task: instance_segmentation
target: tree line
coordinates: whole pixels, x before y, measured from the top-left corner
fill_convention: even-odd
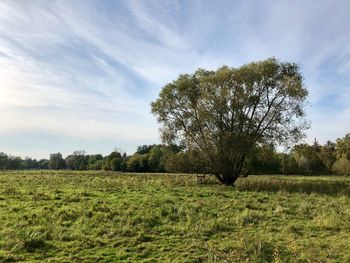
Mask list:
[[[49,159],[42,159],[38,160],[27,157],[23,159],[21,157],[13,156],[0,152],[0,169],[5,170],[36,169],[58,169],[81,170],[99,170],[129,172],[163,172],[186,173],[208,173],[208,166],[202,152],[174,145],[153,144],[139,146],[134,154],[129,155],[115,151],[106,156],[99,154],[88,154],[84,151],[76,151],[64,158],[61,153],[54,153],[50,154]],[[248,155],[242,169],[242,175],[255,174],[303,174],[307,175],[318,174],[339,174],[350,175],[350,133],[345,136],[336,140],[336,142],[329,141],[322,145],[315,140],[313,144],[304,143],[295,145],[289,152],[278,152],[272,144],[254,146]]]

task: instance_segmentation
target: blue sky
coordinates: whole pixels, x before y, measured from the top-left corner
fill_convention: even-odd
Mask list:
[[[350,1],[251,1],[247,0],[207,1],[153,1],[109,1],[1,0],[0,5],[0,150],[14,155],[47,158],[51,152],[61,152],[65,155],[80,149],[93,153],[107,154],[116,148],[132,154],[138,145],[160,142],[156,119],[150,114],[150,102],[156,98],[163,85],[173,80],[181,73],[190,73],[198,68],[215,69],[222,65],[239,66],[248,62],[272,57],[300,63],[310,95],[307,111],[312,124],[306,140],[311,143],[315,137],[322,143],[341,137],[350,131]]]

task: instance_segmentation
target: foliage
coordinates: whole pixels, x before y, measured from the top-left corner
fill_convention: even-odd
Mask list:
[[[208,169],[207,167],[208,165],[205,158],[204,157],[202,152],[197,150],[188,150],[188,151],[169,154],[165,157],[164,162],[166,170],[170,172],[185,173],[197,173],[203,174],[208,173]]]
[[[62,158],[62,154],[60,153],[52,153],[54,154],[50,154],[49,164],[48,164],[50,169],[65,169],[66,167],[66,163],[64,159]]]
[[[320,157],[323,164],[326,169],[327,173],[330,174],[331,172],[332,167],[336,160],[336,154],[335,147],[335,143],[331,142],[332,141],[327,141],[325,145],[321,147]]]
[[[42,159],[38,161],[29,157],[27,157],[23,159],[19,157],[8,155],[6,153],[0,152],[0,169],[3,170],[7,170],[28,169],[48,169],[48,160],[44,159]]]
[[[292,152],[300,169],[301,174],[304,170],[307,174],[314,173],[318,173],[327,170],[327,169],[324,164],[328,162],[329,161],[322,161],[322,157],[326,158],[328,156],[321,154],[326,154],[325,152],[326,150],[315,140],[314,144],[312,145],[305,144],[301,144],[294,146]],[[324,147],[328,147],[327,145]]]
[[[106,157],[100,154],[93,154],[89,155],[82,151],[77,151],[63,159],[62,154],[55,154],[51,155],[51,162],[46,159],[37,160],[27,157],[23,159],[19,157],[13,156],[0,152],[0,170],[53,169],[90,170],[101,170],[127,172],[150,172],[197,173],[210,174],[211,170],[203,151],[194,148],[190,149],[186,149],[173,144],[169,145],[155,144],[139,146],[136,153],[130,156],[114,151]],[[349,174],[349,163],[350,149],[346,145],[349,135],[345,135],[343,138],[339,138],[336,143],[328,141],[323,145],[316,141],[311,145],[304,143],[295,145],[290,152],[278,152],[275,148],[273,144],[258,144],[253,147],[247,155],[242,170],[241,174],[284,174],[282,175],[299,174],[309,175],[318,174],[341,174],[345,175]],[[60,166],[54,166],[58,162]]]
[[[128,171],[142,172],[146,172],[148,169],[148,160],[147,155],[143,154],[135,153],[135,154],[131,156],[127,163],[127,167]]]
[[[281,163],[278,155],[273,144],[269,144],[267,145],[263,145],[254,147],[252,151],[248,155],[245,163],[243,167],[244,170],[243,173],[250,174],[272,174],[279,173],[281,169]]]
[[[119,171],[121,170],[123,160],[122,157],[121,153],[114,151],[108,156],[107,157],[103,165],[103,168],[104,170]]]
[[[336,141],[336,147],[335,145],[336,151],[337,159],[339,159],[343,157],[345,154],[345,156],[349,161],[350,159],[350,133],[348,133],[342,138],[338,138]]]
[[[337,174],[346,175],[350,175],[350,161],[348,159],[346,154],[343,154],[335,163],[333,169]]]
[[[137,147],[137,149],[136,153],[140,154],[143,155],[141,154],[146,154],[151,150],[154,145],[141,145]]]
[[[88,156],[85,156],[86,152],[83,150],[79,151],[74,151],[74,153],[73,154],[66,157],[66,166],[68,169],[77,170],[86,170],[88,166]]]
[[[304,120],[304,113],[303,106],[308,93],[302,82],[302,77],[297,64],[280,62],[275,59],[268,59],[260,62],[251,63],[238,68],[232,68],[225,66],[216,71],[198,70],[193,74],[180,75],[178,79],[166,85],[159,94],[159,98],[152,104],[152,111],[162,125],[162,136],[164,141],[183,143],[189,147],[199,149],[204,153],[212,173],[216,176],[219,181],[227,185],[231,185],[236,181],[240,174],[246,157],[257,143],[281,143],[299,139],[307,126]]]
[[[90,170],[101,170],[103,166],[104,160],[103,156],[100,154],[96,154],[94,155],[89,155],[88,158],[88,165],[87,169]]]

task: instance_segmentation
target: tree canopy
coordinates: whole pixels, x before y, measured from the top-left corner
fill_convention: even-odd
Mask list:
[[[203,152],[210,172],[216,176],[219,181],[227,185],[232,185],[240,175],[246,157],[256,144],[263,144],[270,143],[275,144],[298,140],[303,136],[303,132],[307,127],[305,116],[304,107],[308,92],[303,83],[303,78],[298,65],[294,63],[281,62],[273,58],[258,62],[250,63],[238,68],[224,66],[215,71],[199,69],[193,74],[180,75],[176,80],[164,86],[157,100],[151,104],[153,114],[157,116],[158,120],[162,125],[161,133],[164,141],[170,143],[184,144],[189,148],[194,148]]]

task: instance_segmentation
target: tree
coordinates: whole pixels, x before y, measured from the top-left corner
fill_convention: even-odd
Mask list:
[[[254,148],[246,158],[247,159],[242,169],[246,169],[248,171],[242,171],[242,173],[246,172],[248,174],[250,171],[254,174],[275,174],[280,172],[281,166],[280,160],[275,150],[275,146],[271,145],[262,145],[258,147],[254,147]]]
[[[308,93],[303,84],[303,79],[298,66],[293,63],[284,63],[272,58],[264,61],[248,64],[238,68],[224,66],[215,71],[211,71],[200,69],[193,74],[180,75],[175,81],[164,86],[157,100],[151,104],[152,112],[162,125],[162,139],[166,142],[176,143],[180,145],[184,144],[189,148],[198,149],[204,153],[210,171],[222,184],[233,185],[240,175],[246,157],[255,144],[278,143],[284,143],[291,140],[296,141],[301,138],[307,125],[304,118],[304,106]]]
[[[52,153],[54,154],[50,154],[50,157],[48,167],[51,169],[64,169],[66,168],[66,164],[64,159],[62,158],[62,154],[60,153]]]
[[[20,157],[14,156],[9,155],[8,158],[6,166],[6,169],[12,170],[16,170],[21,168],[20,165],[21,167],[22,159]]]
[[[297,161],[295,158],[293,154],[287,153],[283,152],[285,153],[279,153],[277,154],[280,161],[281,167],[281,171],[283,175],[290,174],[297,174],[298,172],[298,168],[297,170],[298,165]]]
[[[292,151],[300,169],[299,172],[306,173],[306,174],[315,173],[326,172],[326,168],[322,159],[321,150],[322,152],[322,145],[321,147],[315,139],[315,141],[313,145],[305,144],[299,144],[294,146]]]
[[[204,174],[208,173],[208,169],[206,161],[204,155],[202,151],[194,150],[186,150],[188,151],[183,151],[175,153],[174,152],[169,154],[165,155],[162,161],[164,167],[168,172],[183,173],[199,173]]]
[[[334,164],[333,169],[337,174],[348,175],[350,175],[350,162],[345,154],[343,154]]]
[[[336,147],[336,153],[337,159],[341,159],[345,154],[345,156],[349,161],[350,159],[350,133],[347,134],[343,137],[345,138],[339,138],[336,140],[336,144],[335,149]]]
[[[327,173],[331,173],[332,167],[336,160],[336,156],[335,143],[331,142],[332,141],[327,141],[326,144],[321,147],[321,152],[320,154],[322,162],[326,169]]]
[[[164,172],[164,168],[161,164],[161,160],[164,154],[162,150],[162,146],[160,145],[154,145],[147,154],[148,156],[147,155],[149,170],[151,172]]]
[[[134,154],[128,159],[127,164],[127,169],[132,172],[147,172],[149,168],[148,165],[148,160],[147,155],[143,154],[136,153]]]
[[[77,170],[83,170],[87,169],[88,163],[88,158],[89,157],[85,156],[86,152],[85,150],[80,150],[78,151],[74,151],[72,155],[67,156],[65,160],[66,160],[67,167],[70,169]]]
[[[68,155],[65,159],[66,164],[66,168],[68,169],[72,169],[73,171],[75,168],[75,159],[74,155]]]
[[[114,158],[110,160],[110,166],[112,171],[116,171],[120,170],[122,160],[120,159],[122,158]]]
[[[188,170],[189,165],[188,164],[188,160],[186,154],[183,152],[179,152],[177,153],[171,153],[166,155],[164,159],[163,157],[163,164],[167,172],[178,173],[190,172]]]
[[[107,157],[103,166],[104,169],[106,170],[119,171],[121,170],[122,160],[122,156],[119,152],[115,151],[114,151]]]
[[[87,168],[90,170],[101,170],[103,165],[103,156],[100,154],[97,154],[93,155],[89,155],[88,158],[88,163]]]
[[[21,163],[19,168],[22,169],[35,169],[39,168],[39,164],[37,160],[35,159],[29,158],[31,157],[27,157],[23,160],[21,160]]]
[[[335,150],[336,156],[336,160],[334,164],[333,169],[336,173],[340,174],[349,175],[350,173],[350,133],[348,133],[342,138],[338,138],[336,141]]]
[[[141,145],[137,147],[137,151],[135,151],[139,154],[146,154],[151,150],[154,145]]]
[[[49,160],[45,159],[40,159],[39,162],[39,169],[48,169],[49,167]]]
[[[0,169],[4,169],[4,171],[7,167],[6,168],[8,161],[8,155],[6,153],[2,152],[0,152]]]

